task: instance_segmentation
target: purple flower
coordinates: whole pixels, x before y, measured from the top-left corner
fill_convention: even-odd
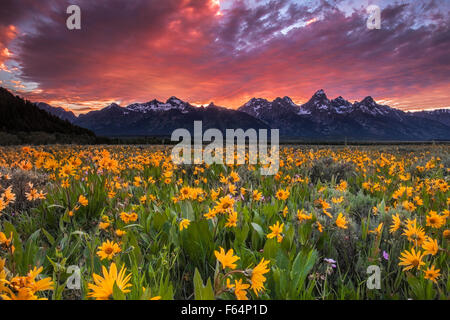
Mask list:
[[[324,261],[329,264],[330,264],[332,268],[336,268],[336,261],[330,258],[325,258]]]
[[[383,249],[383,257],[385,260],[389,260],[389,254],[385,251]]]

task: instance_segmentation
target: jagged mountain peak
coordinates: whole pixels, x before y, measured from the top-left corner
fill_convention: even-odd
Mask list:
[[[374,99],[370,96],[368,96],[364,98],[360,103],[361,104],[363,104],[367,106],[373,106],[373,107],[377,105],[377,104]]]
[[[116,108],[122,108],[121,106],[114,102],[112,103],[103,109],[104,110]]]
[[[163,102],[156,99],[154,99],[150,101],[145,104],[152,104],[156,105],[158,104],[162,104]]]
[[[174,104],[179,105],[185,103],[184,101],[180,99],[175,96],[173,96],[168,99],[167,99],[166,103]]]
[[[254,97],[251,99],[245,104],[243,105],[246,106],[251,105],[255,103],[268,103],[269,101],[263,98],[258,98]]]
[[[174,96],[171,96],[166,102],[162,102],[156,99],[150,101],[145,103],[137,103],[131,104],[125,108],[128,109],[126,110],[139,112],[144,114],[152,111],[155,112],[161,112],[170,110],[174,109],[179,110],[184,113],[191,107],[189,104]]]
[[[331,106],[331,102],[328,98],[323,89],[319,89],[321,90],[316,91],[309,101],[303,105],[302,105],[301,109],[305,112],[311,113],[318,112],[327,112],[329,111]]]
[[[332,100],[331,102],[334,104],[347,105],[351,105],[351,103],[347,100],[345,100],[342,96],[338,96],[338,97]]]
[[[268,109],[271,104],[272,103],[267,100],[262,98],[255,98],[255,96],[237,110],[241,111],[246,113],[254,117],[259,118],[261,114],[261,112],[264,112],[264,109]]]
[[[355,111],[357,111],[374,116],[378,115],[385,116],[389,115],[393,118],[397,118],[398,120],[403,121],[405,114],[402,110],[394,109],[386,105],[381,105],[376,102],[371,96],[368,96],[359,102],[354,102],[354,107]]]
[[[313,97],[325,97],[325,98],[327,97],[325,91],[322,89],[317,90],[314,94]]]
[[[286,96],[282,97],[284,98],[278,97],[277,98],[273,100],[273,102],[278,103],[286,104],[291,105],[295,105],[295,104],[290,97]]]
[[[346,114],[352,111],[353,111],[353,104],[346,100],[341,96],[340,96],[332,100],[331,101],[331,107],[332,105],[331,111],[338,114]]]

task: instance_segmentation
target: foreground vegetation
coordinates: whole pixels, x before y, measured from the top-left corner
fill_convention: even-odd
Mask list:
[[[2,299],[342,299],[449,299],[448,255],[450,235],[448,228],[450,197],[448,182],[450,175],[450,147],[441,146],[323,147],[281,147],[281,169],[276,176],[260,176],[258,165],[226,166],[220,165],[174,166],[170,159],[170,147],[102,146],[87,146],[8,147],[0,148],[0,295]],[[368,266],[380,267],[380,285],[370,289]]]

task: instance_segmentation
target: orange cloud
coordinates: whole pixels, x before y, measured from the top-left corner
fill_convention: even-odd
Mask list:
[[[120,0],[108,0],[109,6],[103,6],[101,1],[80,1],[83,8],[83,28],[76,32],[53,26],[65,23],[63,17],[51,14],[56,8],[39,13],[47,19],[36,19],[33,33],[20,34],[18,48],[14,47],[14,59],[20,63],[20,73],[23,83],[36,82],[40,91],[28,92],[27,97],[34,101],[44,101],[76,110],[89,110],[103,107],[112,102],[120,101],[122,105],[154,99],[165,100],[171,96],[199,104],[207,104],[212,101],[218,105],[237,108],[253,97],[262,97],[272,100],[279,96],[289,96],[298,103],[306,102],[317,89],[323,88],[330,97],[342,96],[352,101],[371,95],[376,99],[388,101],[391,105],[405,110],[414,109],[448,107],[449,100],[450,58],[449,20],[439,8],[430,4],[425,13],[433,23],[417,28],[414,24],[414,11],[403,5],[391,5],[383,9],[383,28],[379,30],[367,30],[365,10],[355,10],[351,15],[323,4],[315,9],[285,0],[270,3],[258,2],[253,7],[240,0],[223,10],[218,0],[175,0],[155,1],[135,0],[131,6]],[[18,33],[8,25],[0,29],[0,39],[9,39],[8,44]],[[0,44],[0,52],[8,49]],[[14,37],[5,36],[9,31]]]

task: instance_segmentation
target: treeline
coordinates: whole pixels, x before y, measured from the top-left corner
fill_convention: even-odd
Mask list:
[[[9,132],[0,132],[0,146],[23,145],[33,145],[56,144],[83,144],[81,145],[90,144],[109,144],[110,139],[106,138],[98,137],[86,134],[70,134],[58,133],[36,132],[35,131],[29,132],[17,132],[13,133]]]
[[[73,125],[69,122],[52,115],[40,109],[30,102],[14,95],[4,88],[0,87],[0,144],[5,145],[29,143],[32,144],[63,143],[96,143],[97,138],[93,132],[87,129]]]
[[[176,144],[179,142],[173,142],[171,141],[171,137],[167,136],[160,136],[138,137],[128,137],[124,136],[126,137],[107,137],[109,138],[102,137],[102,139],[106,139],[108,140],[108,144],[120,145],[124,144],[135,145],[147,145],[145,144],[154,145],[167,145]]]

